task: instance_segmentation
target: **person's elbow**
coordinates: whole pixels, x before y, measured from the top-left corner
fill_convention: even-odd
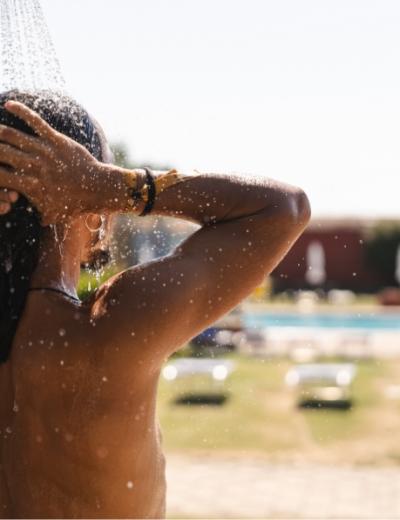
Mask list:
[[[304,227],[308,224],[311,218],[311,207],[309,199],[306,193],[298,187],[293,195],[291,204],[292,206],[292,216],[295,222]]]
[[[279,218],[285,220],[288,225],[292,228],[294,227],[300,230],[304,229],[310,221],[311,215],[311,209],[310,202],[307,195],[301,188],[293,187],[290,191],[286,191],[282,199],[282,204],[279,209]]]

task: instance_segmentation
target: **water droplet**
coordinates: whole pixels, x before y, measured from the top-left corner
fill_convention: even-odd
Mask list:
[[[0,3],[1,11],[0,26],[2,45],[3,50],[0,61],[1,69],[1,90],[8,90],[14,88],[25,90],[50,89],[59,91],[64,90],[65,84],[47,25],[39,2],[35,0],[28,2],[23,1],[15,2],[5,0]]]
[[[102,459],[106,458],[108,456],[109,452],[107,448],[103,446],[102,446],[98,448],[96,454],[97,452],[97,456]]]

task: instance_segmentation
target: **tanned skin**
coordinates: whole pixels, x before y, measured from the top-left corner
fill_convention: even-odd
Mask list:
[[[164,361],[182,345],[238,304],[275,268],[305,228],[310,216],[309,203],[303,190],[262,178],[197,173],[188,180],[166,190],[157,198],[152,214],[173,216],[198,223],[201,227],[168,256],[124,271],[102,286],[91,301],[81,304],[61,295],[48,292],[31,292],[17,332],[9,361],[0,367],[1,488],[0,507],[3,517],[78,518],[163,518],[165,513],[165,485],[164,460],[155,410],[158,379]],[[22,105],[10,102],[6,108],[23,119],[34,129],[39,137],[31,137],[0,126],[0,162],[9,166],[0,170],[0,184],[9,191],[2,191],[0,211],[6,213],[21,192],[41,211],[46,230],[41,246],[41,259],[32,280],[32,287],[54,287],[75,296],[81,261],[87,255],[88,233],[83,221],[87,215],[111,214],[132,211],[125,181],[128,172],[114,166],[97,162],[84,148],[53,130],[34,113]],[[47,224],[56,224],[58,235],[64,237],[61,248],[55,239],[53,228]],[[144,172],[136,171],[140,183],[144,183]],[[133,211],[138,214],[144,209],[141,203]]]

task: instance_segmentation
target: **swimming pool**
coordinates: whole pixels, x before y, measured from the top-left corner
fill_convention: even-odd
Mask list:
[[[364,329],[373,331],[376,330],[400,331],[400,313],[354,313],[350,314],[346,313],[319,313],[307,314],[292,312],[255,312],[250,314],[246,313],[244,319],[246,326],[250,327],[271,328],[281,327],[332,329]]]

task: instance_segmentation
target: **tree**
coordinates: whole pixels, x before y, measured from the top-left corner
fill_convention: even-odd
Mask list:
[[[128,148],[126,144],[122,142],[116,142],[111,145],[111,148],[114,155],[114,160],[115,164],[121,167],[133,169],[136,168],[140,169],[141,168],[147,167],[154,170],[170,170],[171,166],[169,165],[156,163],[152,161],[137,162],[132,159]]]

